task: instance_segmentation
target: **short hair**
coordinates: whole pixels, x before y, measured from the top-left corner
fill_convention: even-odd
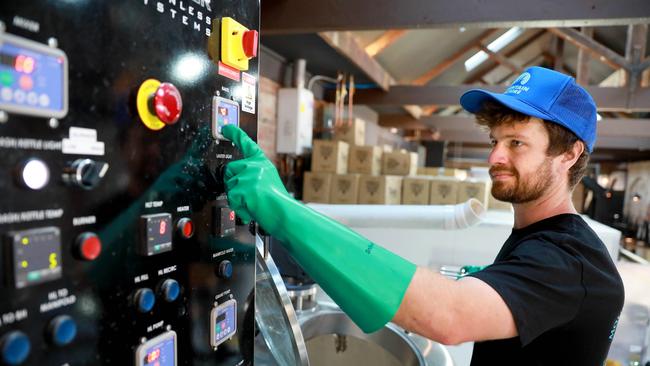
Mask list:
[[[547,132],[549,139],[549,145],[546,152],[548,156],[557,156],[569,151],[573,147],[576,142],[583,144],[583,151],[581,155],[575,163],[569,170],[568,175],[568,183],[569,189],[573,189],[582,178],[586,171],[590,156],[585,143],[576,136],[573,132],[562,126],[554,122],[548,120],[544,120],[544,126]],[[517,122],[527,122],[530,116],[514,110],[500,103],[490,101],[486,101],[479,112],[475,114],[477,124],[492,129],[495,127],[506,124],[513,124]]]

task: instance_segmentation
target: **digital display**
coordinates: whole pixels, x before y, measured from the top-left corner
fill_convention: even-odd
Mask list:
[[[221,133],[222,127],[229,124],[239,126],[239,104],[234,101],[220,97],[213,97],[213,112],[212,131],[214,139],[225,139]]]
[[[67,59],[64,53],[60,50],[26,39],[3,33],[0,37],[0,110],[31,115],[62,118],[67,112]]]
[[[172,331],[168,331],[150,340],[139,346],[136,352],[136,366],[176,366],[176,333]]]
[[[62,276],[61,251],[61,245],[60,230],[55,227],[42,228],[13,232],[9,233],[10,247],[12,253],[14,272],[14,284],[17,289],[61,278]]]
[[[210,318],[212,331],[211,338],[211,346],[216,347],[231,338],[237,332],[237,303],[235,299],[231,299],[212,309]]]
[[[140,254],[150,256],[170,251],[172,250],[172,218],[170,213],[162,213],[160,214],[145,215],[141,217],[143,234],[142,235],[142,242],[140,250]]]

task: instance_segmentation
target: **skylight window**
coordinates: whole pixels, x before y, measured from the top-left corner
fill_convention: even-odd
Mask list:
[[[517,27],[513,27],[492,42],[486,47],[493,52],[498,52],[524,32],[524,29]],[[474,69],[486,60],[488,59],[488,54],[483,51],[479,51],[468,59],[464,63],[466,71],[470,71]]]

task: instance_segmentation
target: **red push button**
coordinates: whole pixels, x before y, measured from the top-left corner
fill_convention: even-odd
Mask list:
[[[95,259],[100,255],[102,248],[101,242],[99,238],[95,233],[90,232],[86,232],[79,235],[77,239],[77,247],[78,255],[82,260],[91,261]]]
[[[188,239],[192,237],[194,233],[194,228],[192,220],[188,218],[183,218],[178,221],[177,228],[179,233],[183,238]]]
[[[255,30],[249,30],[244,32],[242,39],[242,44],[244,53],[248,58],[252,58],[257,56],[258,42],[258,32]]]
[[[182,109],[182,99],[179,91],[172,83],[162,83],[157,89],[154,95],[153,105],[157,117],[166,124],[173,124],[177,122],[180,116]]]

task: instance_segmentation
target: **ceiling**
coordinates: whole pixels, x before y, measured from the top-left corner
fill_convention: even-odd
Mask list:
[[[457,85],[461,89],[479,85],[506,86],[526,67],[536,65],[557,69],[580,79],[591,88],[606,85],[621,88],[601,90],[635,98],[634,108],[630,108],[630,99],[600,112],[606,122],[602,148],[597,145],[593,160],[627,160],[650,159],[650,120],[645,120],[650,110],[650,94],[644,83],[633,89],[622,86],[623,70],[612,76],[621,67],[615,63],[631,62],[632,53],[626,51],[631,24],[635,24],[633,43],[641,53],[634,61],[647,62],[650,38],[646,36],[650,15],[650,1],[620,0],[613,9],[611,2],[596,0],[568,2],[551,0],[542,1],[548,5],[547,20],[525,12],[527,2],[539,9],[540,1],[524,0],[495,0],[490,4],[514,7],[505,16],[478,0],[470,0],[458,6],[475,10],[476,15],[457,15],[439,3],[428,0],[403,0],[401,6],[405,8],[402,16],[384,15],[386,21],[380,16],[391,3],[381,0],[355,0],[348,1],[326,0],[312,4],[308,11],[299,0],[279,0],[262,3],[262,45],[284,57],[289,62],[301,58],[306,60],[308,73],[333,77],[339,72],[353,74],[360,93],[380,92],[389,95],[400,86],[418,86],[424,92]],[[400,105],[371,98],[367,104],[380,114],[380,120],[403,121],[384,125],[398,128],[406,135],[412,135],[416,129],[420,139],[438,138],[453,141],[455,146],[467,144],[472,158],[486,156],[489,148],[485,143],[471,138],[471,132],[445,122],[444,117],[470,117],[456,106],[418,102],[420,114]],[[472,70],[467,72],[464,64],[466,60],[509,30],[513,26],[522,27],[521,34]],[[580,30],[561,26],[576,24],[592,25],[586,47],[573,39]],[[627,121],[634,122],[635,135],[627,136],[610,127]],[[419,18],[431,6],[442,7],[435,16]],[[366,13],[354,17],[347,13],[366,3]],[[301,13],[301,19],[290,21],[290,12]],[[588,3],[600,8],[580,7]],[[441,11],[449,11],[449,16],[440,15]],[[410,28],[398,28],[407,24]],[[412,95],[420,89],[412,89]],[[445,130],[449,124],[453,130]],[[572,18],[562,18],[566,14]]]

